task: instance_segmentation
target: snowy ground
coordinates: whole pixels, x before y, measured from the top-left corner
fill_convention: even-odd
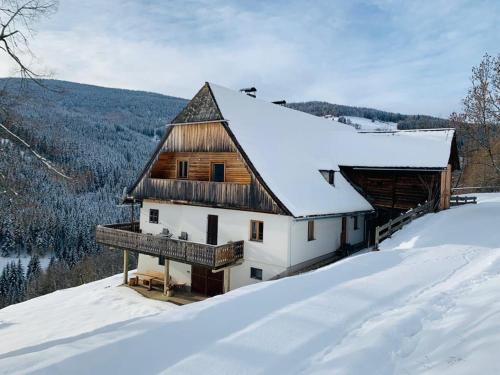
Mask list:
[[[372,121],[371,119],[353,116],[341,116],[350,121],[349,124],[355,127],[359,130],[370,131],[392,131],[397,130],[397,123],[391,122],[387,122],[376,120]],[[331,119],[338,122],[339,117],[328,116],[327,118]]]
[[[117,287],[119,276],[80,287],[58,292],[0,310],[0,373],[100,374],[141,374],[159,373],[250,374],[259,373],[282,374],[310,373],[321,374],[500,374],[500,363],[497,359],[500,340],[500,194],[482,194],[479,204],[462,206],[418,219],[383,243],[382,250],[352,257],[308,274],[254,285],[198,303],[180,307],[143,299],[127,288]]]

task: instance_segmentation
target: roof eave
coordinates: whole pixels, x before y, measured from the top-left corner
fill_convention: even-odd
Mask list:
[[[369,210],[363,210],[353,211],[338,213],[322,214],[318,214],[299,216],[294,216],[294,220],[299,221],[310,220],[314,219],[314,220],[331,218],[349,216],[353,216],[362,214],[366,214],[376,212],[374,211],[376,210],[373,209]]]

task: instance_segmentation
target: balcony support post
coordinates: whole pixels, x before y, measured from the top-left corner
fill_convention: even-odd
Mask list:
[[[123,262],[123,268],[124,266],[123,275],[123,283],[124,285],[128,285],[128,273],[129,263],[128,250],[123,250],[123,257],[124,255]]]
[[[163,294],[167,296],[167,292],[170,282],[169,262],[169,259],[165,259],[164,272],[164,290]]]
[[[230,291],[230,274],[231,268],[229,267],[225,269],[224,270],[224,293],[226,293]]]

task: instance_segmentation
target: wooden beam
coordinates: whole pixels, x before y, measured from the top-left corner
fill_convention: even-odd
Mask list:
[[[230,291],[230,274],[231,268],[226,268],[224,271],[224,293],[226,293]]]
[[[124,285],[128,285],[128,273],[129,263],[128,250],[123,250],[123,257],[124,255],[123,262],[123,268],[124,266],[123,275],[123,283]]]
[[[162,294],[166,295],[169,284],[170,279],[169,264],[170,261],[167,259],[165,259],[164,272],[164,293]]]
[[[448,166],[446,170],[442,172],[441,173],[441,182],[440,201],[439,208],[442,209],[447,209],[450,207],[451,187],[451,171],[452,169],[450,164],[448,164]]]

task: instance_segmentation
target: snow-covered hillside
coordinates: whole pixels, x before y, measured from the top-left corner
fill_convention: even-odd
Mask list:
[[[352,116],[343,116],[339,117],[329,116],[324,116],[327,118],[337,122],[341,122],[343,121],[359,130],[370,131],[392,131],[397,130],[397,123],[393,122],[386,122],[378,120],[372,120],[367,118]]]
[[[83,286],[58,292],[0,310],[0,373],[97,374],[203,373],[208,374],[300,373],[343,374],[445,374],[500,374],[500,364],[497,359],[500,338],[500,195],[481,195],[480,204],[459,207],[418,219],[383,243],[382,251],[357,255],[308,274],[249,286],[202,302],[180,307],[144,299],[128,289],[118,286],[119,276]]]

